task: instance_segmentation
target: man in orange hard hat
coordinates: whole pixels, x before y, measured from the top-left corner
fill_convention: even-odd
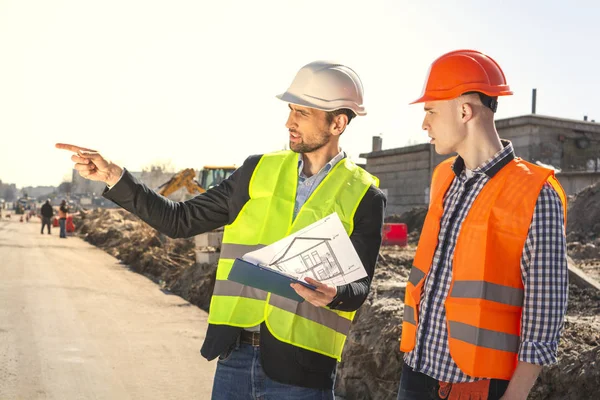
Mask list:
[[[433,173],[430,192],[430,204],[406,290],[400,349],[405,352],[398,399],[526,399],[543,365],[554,363],[567,302],[568,278],[565,232],[566,197],[552,171],[526,162],[516,157],[511,143],[500,139],[493,122],[499,96],[512,95],[500,66],[490,57],[474,50],[458,50],[441,56],[431,65],[422,96],[413,103],[423,103],[426,114],[422,125],[439,154],[459,154],[441,163]]]

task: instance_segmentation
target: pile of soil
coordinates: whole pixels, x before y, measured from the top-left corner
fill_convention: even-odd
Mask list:
[[[383,248],[379,263],[376,268],[370,293],[366,301],[358,311],[346,343],[338,371],[336,393],[345,399],[374,399],[379,400],[396,399],[401,369],[403,364],[399,346],[404,305],[404,294],[415,251],[414,245],[406,248]]]
[[[596,184],[589,186],[578,193],[571,199],[569,203],[567,223],[567,238],[568,242],[579,242],[585,244],[591,242],[600,237],[600,182]]]
[[[568,252],[577,267],[584,271],[590,277],[600,283],[600,182],[586,188],[571,198],[569,203],[567,223],[567,240]]]

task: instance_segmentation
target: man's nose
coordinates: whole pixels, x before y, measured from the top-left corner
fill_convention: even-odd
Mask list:
[[[290,113],[287,120],[286,125],[285,123],[286,128],[291,129],[295,127],[296,125],[295,121],[293,117],[293,113],[291,111]]]

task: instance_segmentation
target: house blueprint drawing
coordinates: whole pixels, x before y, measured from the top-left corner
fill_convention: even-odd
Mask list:
[[[333,285],[343,285],[368,276],[337,214],[333,213],[297,232],[261,249],[246,254],[242,258],[247,261],[270,268],[293,277],[299,280],[309,277],[326,284]]]

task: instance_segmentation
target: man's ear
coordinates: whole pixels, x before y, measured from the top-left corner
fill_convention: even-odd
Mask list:
[[[461,115],[461,119],[464,124],[473,118],[473,110],[474,110],[473,106],[469,103],[462,103],[460,111]]]
[[[339,114],[334,117],[332,122],[330,126],[330,133],[333,135],[341,135],[345,130],[348,124],[348,119],[347,115],[343,114]]]

